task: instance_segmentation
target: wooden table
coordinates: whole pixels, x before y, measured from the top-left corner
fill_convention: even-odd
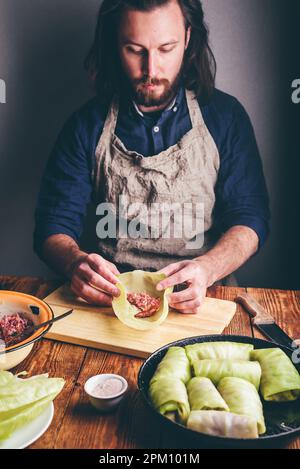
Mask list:
[[[32,375],[48,372],[52,376],[65,378],[66,384],[62,392],[55,400],[55,413],[53,421],[48,430],[31,448],[45,449],[50,448],[120,449],[143,448],[141,449],[182,448],[181,442],[169,441],[167,435],[156,425],[144,404],[137,389],[137,375],[143,360],[122,355],[114,354],[44,339],[36,343],[34,350],[27,359],[12,371],[17,372],[25,370]],[[262,289],[227,287],[213,287],[207,292],[209,296],[233,301],[237,294],[246,291],[255,297],[273,316],[278,324],[293,338],[300,338],[300,292]],[[129,381],[129,393],[127,399],[123,401],[117,412],[106,416],[96,414],[90,405],[83,389],[85,381],[91,376],[100,373],[115,373],[123,375]],[[0,277],[0,289],[18,291],[44,298],[59,286],[59,282],[51,282],[36,278]],[[239,305],[236,316],[223,334],[235,334],[251,336],[251,330],[248,316]],[[300,437],[287,446],[292,449],[300,449]],[[255,337],[262,337],[256,330]]]

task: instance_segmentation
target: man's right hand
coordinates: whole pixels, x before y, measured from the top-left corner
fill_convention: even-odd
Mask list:
[[[113,298],[119,296],[120,292],[118,288],[115,286],[120,280],[115,276],[120,274],[120,273],[114,264],[106,260],[101,256],[97,254],[90,254],[83,258],[82,258],[73,266],[71,276],[71,289],[75,295],[82,298],[90,304],[106,306],[111,306]]]
[[[88,254],[80,249],[76,241],[68,235],[60,234],[56,234],[47,238],[43,246],[42,258],[51,268],[68,278],[71,282],[71,289],[77,296],[82,298],[91,304],[100,305],[111,306],[112,302],[113,296],[119,296],[119,291],[115,286],[119,281],[117,277],[120,273],[114,264],[108,261],[98,254]]]

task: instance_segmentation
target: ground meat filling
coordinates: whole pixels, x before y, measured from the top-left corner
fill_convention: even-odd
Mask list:
[[[20,342],[26,338],[30,335],[31,329],[34,324],[31,320],[26,317],[23,313],[14,313],[16,314],[6,315],[0,318],[0,339],[5,342],[6,346],[10,346]]]
[[[152,316],[159,310],[160,304],[160,298],[155,298],[146,293],[142,292],[143,293],[127,293],[127,299],[130,304],[134,305],[139,311],[135,316],[137,318],[147,318]]]

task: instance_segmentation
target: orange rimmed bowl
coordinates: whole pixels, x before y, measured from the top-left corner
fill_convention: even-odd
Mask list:
[[[0,316],[17,313],[24,313],[36,325],[37,325],[54,318],[54,314],[50,306],[43,301],[33,296],[22,293],[11,291],[0,291]],[[16,366],[26,358],[32,350],[35,342],[42,338],[50,329],[52,324],[40,329],[20,343],[4,348],[0,346],[0,370],[8,370]]]

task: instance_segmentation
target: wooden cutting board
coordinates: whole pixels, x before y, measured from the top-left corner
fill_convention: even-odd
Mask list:
[[[200,312],[196,315],[184,315],[171,310],[165,322],[155,329],[148,331],[139,331],[129,328],[118,320],[111,308],[103,307],[94,307],[75,297],[67,284],[66,284],[44,299],[53,309],[55,316],[60,315],[72,308],[74,312],[68,317],[54,324],[46,337],[51,339],[103,350],[139,357],[146,358],[160,347],[176,340],[202,335],[221,334],[231,321],[236,311],[236,306],[235,302],[210,298],[206,298]]]

